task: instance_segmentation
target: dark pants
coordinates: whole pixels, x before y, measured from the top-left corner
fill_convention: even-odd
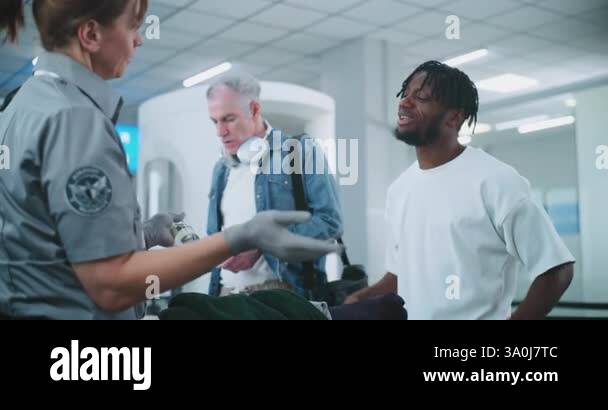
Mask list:
[[[404,306],[405,304],[404,300],[395,294],[389,294],[379,297],[362,301],[358,303],[350,305],[342,305],[329,308],[332,319],[336,321],[379,320],[391,320],[399,321],[408,319],[408,315]]]

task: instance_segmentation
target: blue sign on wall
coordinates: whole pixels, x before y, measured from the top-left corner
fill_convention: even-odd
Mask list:
[[[131,173],[136,175],[138,168],[139,146],[139,132],[138,128],[134,126],[124,125],[116,125],[116,130],[120,138],[126,153],[128,166]]]
[[[547,211],[560,235],[575,235],[580,233],[579,210],[578,203],[557,203],[547,206]]]

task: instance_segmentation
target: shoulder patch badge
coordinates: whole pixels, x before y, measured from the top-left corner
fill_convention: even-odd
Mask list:
[[[98,168],[94,167],[84,167],[75,171],[68,180],[66,188],[66,193],[67,201],[74,210],[80,214],[87,216],[97,215],[106,209],[112,201],[112,188],[110,180],[104,172]]]

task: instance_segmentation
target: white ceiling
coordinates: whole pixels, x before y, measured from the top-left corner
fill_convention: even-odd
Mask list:
[[[264,80],[288,81],[314,88],[320,88],[321,54],[355,38],[366,37],[386,40],[402,50],[402,70],[409,70],[427,59],[442,60],[484,47],[489,49],[490,55],[486,58],[463,67],[474,81],[509,72],[540,79],[544,90],[608,75],[608,0],[256,0],[151,0],[149,13],[159,17],[161,22],[161,40],[148,40],[140,50],[126,76],[114,83],[131,106],[158,94],[180,88],[184,79],[216,64],[228,60]],[[25,81],[31,71],[31,58],[37,54],[37,35],[30,15],[27,20],[27,29],[18,47],[5,45],[0,48],[0,97]],[[445,36],[447,15],[460,16],[462,38],[458,41],[448,41]],[[481,91],[482,103],[498,102],[507,96]]]

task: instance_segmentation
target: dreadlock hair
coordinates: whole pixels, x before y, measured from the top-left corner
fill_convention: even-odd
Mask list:
[[[477,117],[479,106],[479,98],[477,89],[475,85],[466,74],[459,70],[437,61],[428,61],[417,67],[414,71],[404,82],[401,90],[396,96],[402,98],[405,96],[406,90],[410,82],[416,74],[424,71],[427,75],[421,87],[422,89],[427,83],[432,91],[432,97],[447,109],[460,109],[464,110],[465,122],[469,119],[468,126],[477,125]]]

